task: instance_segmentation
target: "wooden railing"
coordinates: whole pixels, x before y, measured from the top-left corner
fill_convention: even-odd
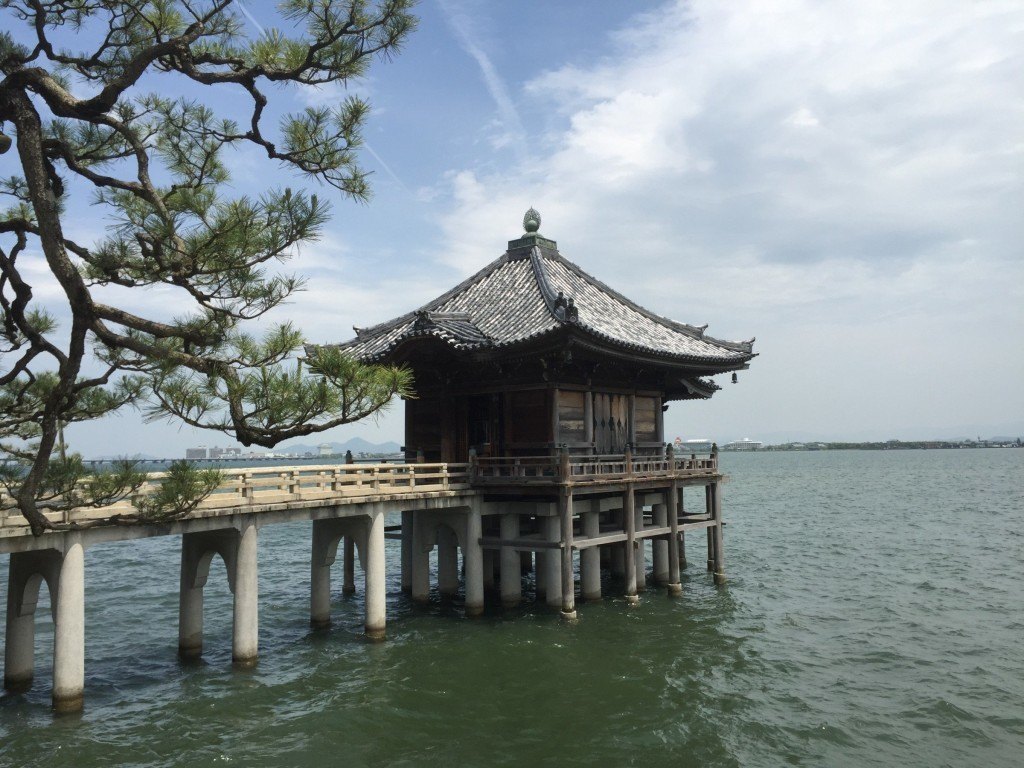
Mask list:
[[[342,500],[381,495],[414,495],[432,492],[470,489],[467,463],[390,464],[358,464],[226,469],[221,471],[222,483],[199,504],[193,516],[206,516],[235,512],[253,505],[280,504],[299,501]],[[167,473],[157,472],[148,474],[146,482],[131,496],[113,505],[99,508],[83,508],[46,513],[53,521],[65,522],[102,518],[117,514],[128,514],[135,510],[134,502],[156,490]],[[21,526],[26,522],[9,497],[0,495],[0,526],[10,525]]]
[[[628,452],[621,454],[584,456],[563,453],[556,455],[512,457],[471,457],[469,468],[472,484],[477,485],[551,482],[555,483],[653,476],[681,476],[689,474],[704,474],[718,472],[717,452],[707,455],[675,456],[669,451],[662,454],[635,456]]]

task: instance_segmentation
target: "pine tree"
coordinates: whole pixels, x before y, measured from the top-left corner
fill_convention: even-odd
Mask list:
[[[309,107],[268,125],[267,104],[285,86],[342,84],[365,73],[373,60],[394,54],[415,25],[410,0],[283,0],[273,15],[281,26],[250,34],[242,3],[231,0],[0,0],[3,21],[0,39],[0,152],[13,150],[21,171],[0,182],[0,284],[0,451],[21,461],[21,468],[7,467],[0,480],[37,535],[52,525],[43,513],[73,504],[101,504],[138,486],[139,473],[128,464],[98,483],[100,496],[76,493],[83,473],[81,460],[63,451],[62,426],[107,415],[129,405],[141,408],[148,419],[170,418],[233,436],[244,445],[269,446],[376,414],[396,395],[410,394],[410,374],[399,368],[364,366],[328,348],[312,349],[302,364],[302,332],[285,322],[259,337],[244,328],[299,290],[303,281],[268,269],[318,234],[329,214],[322,197],[286,188],[250,195],[231,194],[224,158],[227,149],[244,145],[355,200],[367,199],[367,178],[355,159],[368,104],[354,96],[333,107]],[[174,319],[131,313],[108,299],[110,285],[141,290],[168,285],[180,294],[184,310]],[[114,223],[97,243],[79,244],[66,235],[65,203],[85,188]],[[65,305],[58,313],[35,298],[31,273],[19,265],[40,251]],[[218,113],[229,89],[247,101],[244,121]],[[202,99],[167,96],[183,81]],[[61,47],[66,43],[92,46],[80,51]]]

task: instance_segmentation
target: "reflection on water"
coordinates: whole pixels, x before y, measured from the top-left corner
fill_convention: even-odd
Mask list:
[[[52,628],[45,605],[38,611],[37,685],[26,695],[0,697],[0,765],[207,765],[222,761],[245,765],[419,765],[443,760],[456,765],[843,765],[1016,765],[1024,739],[1024,656],[1019,647],[1024,613],[1024,451],[973,451],[722,455],[732,481],[725,487],[727,588],[715,588],[703,567],[704,537],[690,536],[683,597],[674,601],[651,589],[635,610],[614,597],[579,607],[580,623],[565,626],[552,609],[528,603],[513,611],[490,609],[482,619],[466,620],[457,601],[415,607],[398,591],[397,542],[389,542],[388,642],[377,644],[362,639],[362,599],[340,595],[340,574],[336,574],[333,629],[313,633],[308,626],[308,524],[265,527],[260,542],[261,661],[254,671],[237,673],[230,666],[230,599],[222,564],[215,560],[206,590],[206,650],[203,662],[183,667],[176,659],[178,541],[172,537],[98,546],[87,552],[87,709],[81,716],[54,719],[48,710]]]

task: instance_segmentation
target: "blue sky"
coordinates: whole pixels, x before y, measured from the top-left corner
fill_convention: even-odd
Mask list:
[[[1024,432],[1024,272],[1021,243],[1024,239],[1024,9],[1019,2],[814,2],[810,0],[656,3],[423,0],[420,27],[396,59],[375,65],[366,80],[350,86],[372,102],[362,163],[373,172],[374,199],[366,206],[338,200],[322,240],[304,246],[287,268],[308,276],[310,286],[275,318],[295,320],[313,343],[347,340],[353,326],[379,322],[420,305],[501,254],[531,204],[543,214],[542,233],[558,242],[563,255],[652,310],[731,339],[757,338],[758,359],[710,402],[676,403],[667,411],[668,436],[769,439],[881,439]],[[136,414],[75,429],[72,444],[87,455],[116,452],[179,455],[188,444],[224,444],[223,438],[169,425],[143,425]],[[247,149],[231,157],[234,188],[248,193],[268,184],[302,185]],[[333,430],[326,438],[401,439],[401,405],[380,421]],[[343,97],[342,89],[274,91],[280,111]],[[97,211],[75,204],[74,232],[85,241],[102,231]],[[152,312],[175,307],[173,294],[156,290],[127,300]],[[270,5],[250,0],[246,5],[254,25],[274,24]],[[236,118],[243,100],[220,94],[216,107]]]

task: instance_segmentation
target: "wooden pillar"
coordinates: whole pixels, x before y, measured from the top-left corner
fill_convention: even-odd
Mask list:
[[[723,534],[721,499],[721,484],[717,482],[712,486],[713,512],[715,521],[714,532],[714,583],[723,584],[727,581],[724,567]]]
[[[676,481],[673,481],[666,498],[667,502],[667,514],[670,531],[670,537],[668,543],[668,577],[667,588],[669,596],[679,596],[682,592],[680,573],[681,534],[679,530],[679,491]]]
[[[636,524],[634,491],[632,483],[628,483],[623,498],[623,517],[625,525],[625,531],[627,538],[623,545],[624,557],[625,594],[627,603],[632,604],[638,603],[636,575],[636,548],[635,530]]]
[[[713,573],[715,556],[714,552],[715,544],[714,532],[711,526],[706,529],[707,541],[707,559],[706,570]],[[712,484],[705,485],[705,513],[709,518],[713,518],[713,497]]]
[[[646,590],[646,544],[647,540],[643,538],[636,539],[635,550],[636,583],[637,591],[641,592]],[[635,530],[640,531],[644,528],[644,513],[642,505],[635,508]]]
[[[561,528],[561,541],[562,545],[561,556],[561,614],[563,619],[574,620],[577,616],[575,606],[575,584],[573,572],[573,494],[570,486],[564,486],[560,489],[559,498],[559,513]]]
[[[437,557],[438,569],[438,586],[439,594],[443,597],[451,597],[457,594],[459,585],[457,537],[448,525],[443,525],[438,530],[438,553]]]
[[[411,582],[412,600],[424,603],[429,601],[430,581],[430,566],[429,562],[435,531],[432,525],[428,525],[426,520],[420,519],[413,524],[413,536],[411,560]]]
[[[410,511],[402,511],[401,516],[401,589],[403,593],[411,593],[412,585],[412,541],[413,513]]]
[[[601,600],[601,595],[600,546],[591,546],[580,551],[581,595],[583,600],[588,601]],[[583,534],[589,538],[597,537],[600,533],[599,518],[599,502],[593,502],[593,508],[589,511],[583,513],[582,520]]]
[[[501,571],[500,580],[501,598],[503,606],[508,608],[517,606],[521,600],[521,585],[522,581],[521,562],[518,551],[510,546],[502,546],[501,551]],[[519,538],[519,516],[515,513],[505,513],[501,515],[500,532],[501,541],[511,541]]]
[[[680,530],[678,536],[678,550],[680,570],[687,569],[687,564],[685,544],[686,535],[684,531]],[[685,486],[680,485],[678,488],[678,516],[685,515]]]
[[[344,536],[343,553],[343,594],[351,595],[355,593],[355,582],[354,578],[355,568],[354,562],[355,556],[355,547],[353,538],[351,534]]]
[[[494,575],[495,567],[494,563],[495,559],[495,550],[487,549],[482,552],[483,585],[485,589],[493,589],[495,585],[495,579]]]
[[[669,569],[669,558],[670,540],[665,538],[652,539],[653,582],[658,585],[664,585],[670,582]],[[653,525],[662,528],[668,526],[668,519],[667,506],[663,504],[654,504],[653,509]]]
[[[617,578],[625,580],[625,546],[609,545],[609,549],[610,567],[612,575]],[[619,527],[625,532],[626,527],[624,510],[615,510],[612,514]]]
[[[585,428],[584,438],[587,443],[594,443],[594,396],[592,391],[588,390],[584,396],[584,430]]]
[[[562,576],[560,549],[546,549],[544,561],[546,565],[544,581],[545,585],[545,600],[547,605],[560,608],[562,603]],[[542,518],[546,541],[557,545],[561,540],[561,521],[558,515],[550,515]]]

